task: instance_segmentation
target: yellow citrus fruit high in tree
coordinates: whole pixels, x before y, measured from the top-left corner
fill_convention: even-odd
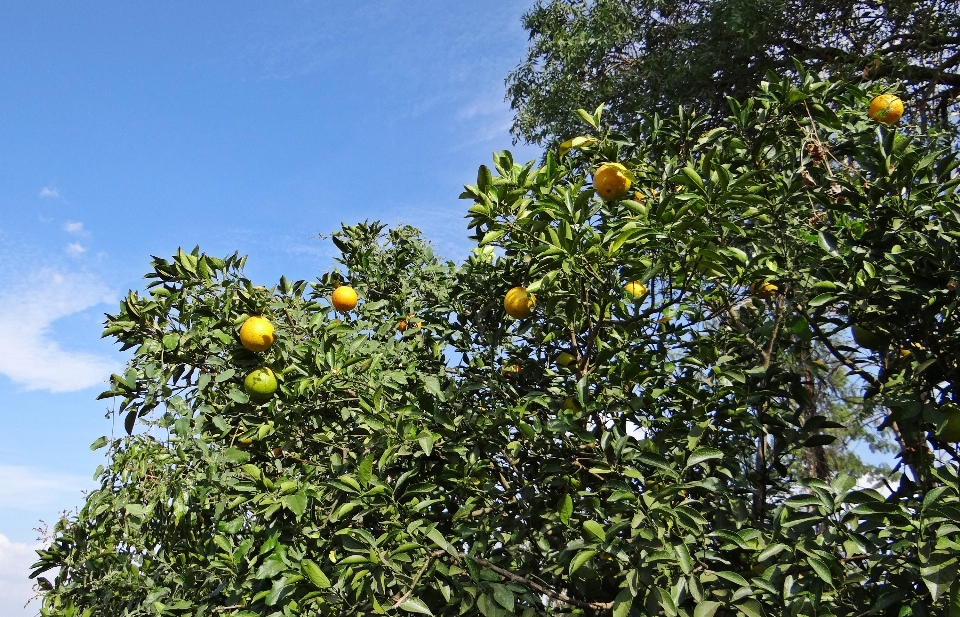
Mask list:
[[[594,174],[593,179],[594,189],[601,198],[607,201],[615,199],[623,195],[630,187],[631,181],[621,170],[614,166],[609,164],[605,164],[600,166]]]
[[[261,352],[267,350],[275,341],[274,327],[269,320],[261,316],[252,316],[245,321],[241,327],[239,335],[242,345],[249,350],[255,352]]]
[[[758,283],[754,283],[751,287],[751,295],[756,298],[763,299],[767,299],[771,298],[777,294],[778,288],[775,284],[768,282],[762,282]]]
[[[647,294],[648,288],[640,280],[628,282],[624,287],[625,291],[634,298],[639,298]]]
[[[343,312],[347,312],[356,307],[358,300],[358,296],[356,292],[352,287],[341,285],[335,289],[332,295],[332,304],[337,311]]]
[[[869,118],[888,125],[896,123],[901,117],[904,111],[904,105],[900,98],[892,94],[881,94],[873,99],[870,104],[868,111]]]
[[[528,293],[525,287],[514,287],[507,292],[504,299],[504,308],[509,315],[517,319],[522,319],[530,317],[533,313],[534,308],[536,303],[534,295]]]
[[[244,380],[244,387],[247,394],[252,401],[260,403],[268,401],[274,394],[279,386],[275,375],[271,369],[267,367],[261,367],[249,373]]]

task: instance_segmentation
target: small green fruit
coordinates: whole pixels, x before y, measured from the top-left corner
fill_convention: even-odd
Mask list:
[[[886,345],[886,339],[881,333],[856,324],[851,328],[854,341],[861,347],[875,351],[879,351],[885,349]]]
[[[244,380],[244,387],[247,394],[252,401],[259,403],[263,403],[271,399],[278,387],[278,383],[275,375],[271,369],[267,367],[261,367],[249,373]]]
[[[960,442],[960,407],[952,404],[948,404],[943,406],[942,410],[947,413],[946,418],[941,422],[937,428],[936,433],[937,438],[942,441],[948,443],[956,443]]]

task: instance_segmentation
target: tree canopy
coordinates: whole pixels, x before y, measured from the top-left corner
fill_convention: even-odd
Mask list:
[[[720,119],[728,113],[726,97],[747,98],[769,70],[781,74],[795,70],[791,58],[799,59],[808,70],[850,81],[883,79],[900,83],[910,106],[912,118],[925,126],[946,122],[956,126],[956,118],[948,118],[960,94],[960,11],[953,0],[866,2],[859,0],[695,0],[656,2],[644,0],[539,0],[522,20],[531,37],[526,59],[508,76],[508,98],[516,113],[512,131],[517,138],[540,144],[557,142],[578,134],[570,112],[577,108],[595,109],[601,103],[609,104],[607,120],[617,127],[630,128],[635,114],[672,114],[679,105],[691,105]]]
[[[127,432],[95,442],[108,456],[81,511],[59,522],[33,573],[45,591],[41,613],[49,617],[187,616],[278,617],[357,614],[682,616],[947,615],[960,610],[957,422],[958,306],[960,219],[956,152],[936,135],[879,126],[865,116],[870,94],[858,88],[804,76],[766,83],[716,126],[704,115],[642,116],[627,135],[610,131],[601,112],[578,112],[583,135],[546,154],[541,167],[499,152],[463,193],[477,246],[464,264],[442,263],[415,230],[367,223],[345,227],[331,238],[341,251],[340,266],[317,279],[259,287],[245,277],[242,257],[215,258],[196,250],[152,261],[146,292],[130,292],[104,331],[134,355],[102,397],[114,400]],[[820,479],[797,461],[835,438],[810,393],[810,382],[836,370],[851,376],[882,415],[879,429],[895,436],[904,473],[873,488],[844,472]],[[260,355],[238,344],[237,329],[252,314],[274,322],[277,341]],[[244,375],[258,366],[270,366],[282,383],[267,402],[251,401],[242,389]],[[628,191],[600,200],[590,178],[604,164],[632,181]],[[505,316],[504,295],[520,285],[536,297],[529,319]],[[362,298],[355,310],[336,314],[328,298],[338,284],[350,284]],[[818,344],[832,359],[809,358]]]

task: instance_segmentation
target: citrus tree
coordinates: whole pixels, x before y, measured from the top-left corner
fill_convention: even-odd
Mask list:
[[[585,133],[547,153],[540,167],[499,152],[463,193],[477,246],[464,264],[441,263],[415,230],[364,223],[333,234],[341,265],[311,284],[283,280],[268,290],[243,277],[243,258],[178,252],[172,260],[154,259],[146,294],[131,293],[105,327],[134,356],[101,397],[114,399],[128,435],[97,441],[108,450],[100,484],[76,516],[61,520],[33,572],[46,590],[41,613],[48,616],[189,615],[268,616],[382,614],[469,615],[816,615],[947,615],[960,611],[957,571],[960,530],[956,441],[960,436],[955,376],[960,348],[956,319],[960,223],[956,154],[934,137],[870,119],[868,92],[806,76],[797,81],[771,79],[713,129],[692,113],[641,119],[628,135],[605,130],[600,113],[578,112]],[[860,487],[852,474],[817,475],[815,451],[835,439],[810,385],[840,370],[897,441],[903,474],[877,488]]]

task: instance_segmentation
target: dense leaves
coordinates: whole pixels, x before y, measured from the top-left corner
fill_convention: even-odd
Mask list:
[[[679,105],[691,105],[720,117],[727,115],[726,97],[747,98],[767,71],[793,71],[792,57],[801,60],[807,68],[845,80],[884,78],[901,82],[909,96],[911,116],[929,125],[949,118],[960,92],[960,13],[955,2],[942,0],[867,2],[860,0],[688,0],[684,1],[614,0],[540,0],[523,18],[531,39],[526,59],[508,76],[508,96],[516,113],[513,132],[518,138],[543,144],[579,134],[570,112],[577,107],[592,109],[602,103],[610,104],[608,119],[624,131],[633,125],[636,112],[672,114]]]
[[[235,617],[345,614],[508,615],[598,614],[712,617],[716,615],[934,615],[960,604],[956,584],[960,522],[956,450],[935,435],[954,404],[958,353],[956,314],[960,227],[956,155],[932,135],[899,133],[867,120],[865,91],[806,78],[766,84],[713,130],[702,116],[643,117],[628,136],[607,132],[600,113],[581,112],[583,138],[547,154],[541,168],[499,152],[463,193],[478,246],[464,264],[441,264],[414,230],[362,223],[333,234],[345,271],[265,289],[245,279],[238,256],[220,260],[195,251],[153,261],[146,294],[130,293],[105,330],[134,355],[103,396],[115,399],[129,435],[101,440],[109,459],[81,512],[58,523],[51,546],[41,552],[35,576],[59,567],[41,611],[48,616],[231,615]],[[871,488],[844,473],[822,478],[798,461],[833,439],[808,386],[837,372],[851,377],[899,444],[903,473]],[[620,163],[633,180],[629,194],[607,202],[596,197],[589,174],[603,163]],[[276,325],[278,342],[264,354],[249,353],[236,340],[243,319],[261,313]],[[264,364],[281,380],[278,395],[263,405],[250,402],[241,387],[245,373]],[[504,293],[524,285],[538,300],[532,317],[515,321],[503,312]],[[351,284],[362,298],[355,312],[337,315],[327,300],[338,283]],[[868,349],[850,339],[852,324],[873,335]],[[649,292],[636,298],[623,285],[642,280]]]

